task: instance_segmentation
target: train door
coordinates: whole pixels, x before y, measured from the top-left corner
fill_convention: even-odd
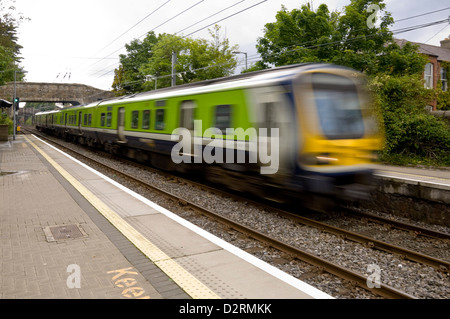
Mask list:
[[[276,169],[277,160],[279,165],[278,173],[285,173],[289,172],[293,169],[294,161],[293,157],[297,148],[298,139],[296,138],[293,121],[294,117],[294,112],[292,104],[288,98],[286,90],[280,86],[269,87],[254,89],[252,93],[254,122],[259,129],[258,134],[259,139],[267,143],[259,143],[258,148],[259,155],[270,154],[271,166]],[[272,151],[277,152],[272,155]]]
[[[125,128],[124,130],[125,122],[125,109],[124,107],[120,107],[118,110],[118,121],[117,125],[118,133],[118,137],[120,142],[126,142],[125,133]]]
[[[196,107],[197,107],[195,102],[191,100],[186,100],[181,102],[180,111],[180,127],[186,128],[187,129],[192,132],[194,129],[194,114]]]

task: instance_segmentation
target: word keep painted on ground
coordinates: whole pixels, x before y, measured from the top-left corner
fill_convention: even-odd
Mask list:
[[[131,267],[126,268],[109,271],[106,273],[115,275],[112,278],[112,279],[116,287],[123,288],[122,295],[123,297],[131,299],[150,299],[150,296],[146,295],[145,289],[138,286],[138,280],[133,276],[137,276],[139,274]]]
[[[131,267],[127,268],[119,269],[116,270],[108,271],[107,274],[114,274],[112,280],[115,286],[123,289],[121,293],[123,297],[131,299],[150,299],[150,296],[146,295],[145,289],[138,286],[138,280],[133,276],[137,276],[139,274]],[[70,290],[75,288],[80,289],[81,287],[81,269],[79,265],[75,264],[72,264],[67,267],[66,271],[70,274],[66,281],[67,286]]]

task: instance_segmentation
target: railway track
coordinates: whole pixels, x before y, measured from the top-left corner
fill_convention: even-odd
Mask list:
[[[416,298],[410,294],[381,283],[380,288],[372,289],[368,288],[366,276],[323,258],[317,256],[299,248],[293,246],[217,213],[188,200],[180,198],[178,194],[174,194],[170,192],[150,184],[143,180],[139,177],[128,174],[109,165],[95,161],[89,157],[74,151],[59,143],[59,147],[65,148],[68,152],[77,154],[76,157],[82,157],[85,162],[93,163],[96,167],[100,166],[114,175],[124,178],[166,197],[184,207],[188,206],[193,210],[201,214],[217,221],[229,228],[239,232],[264,243],[268,246],[279,250],[299,260],[306,262],[327,272],[355,283],[359,286],[371,292],[384,298],[400,298],[405,299]],[[270,212],[289,219],[294,220],[298,223],[319,229],[355,242],[362,243],[364,246],[385,251],[403,256],[410,260],[432,266],[439,271],[448,271],[450,268],[450,263],[422,254],[355,233],[351,232],[320,222],[284,211],[280,209],[243,199],[236,195],[232,195],[237,200],[245,201],[252,205],[257,205]],[[448,239],[448,235],[427,230],[414,226],[413,231],[419,233],[434,237]],[[201,184],[185,180],[184,182],[193,184],[211,192],[224,192]],[[407,226],[398,224],[394,226],[403,228]],[[226,196],[230,197],[230,194],[225,192]],[[411,230],[410,224],[407,229]]]

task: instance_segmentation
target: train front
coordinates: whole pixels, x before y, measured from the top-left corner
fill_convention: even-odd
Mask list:
[[[384,140],[377,113],[366,89],[363,76],[358,72],[344,68],[331,66],[322,66],[301,74],[294,83],[294,93],[297,112],[298,146],[296,173],[297,179],[306,194],[321,198],[316,203],[326,199],[334,201],[341,200],[367,199],[373,186],[373,165],[376,159],[376,151],[382,149]]]

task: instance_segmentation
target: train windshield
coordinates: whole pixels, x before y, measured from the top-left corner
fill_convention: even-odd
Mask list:
[[[361,111],[361,107],[357,88],[353,82],[348,78],[332,74],[316,73],[313,76],[313,86],[314,94],[320,125],[325,136],[329,139],[349,139],[362,138],[364,134],[364,122]]]

